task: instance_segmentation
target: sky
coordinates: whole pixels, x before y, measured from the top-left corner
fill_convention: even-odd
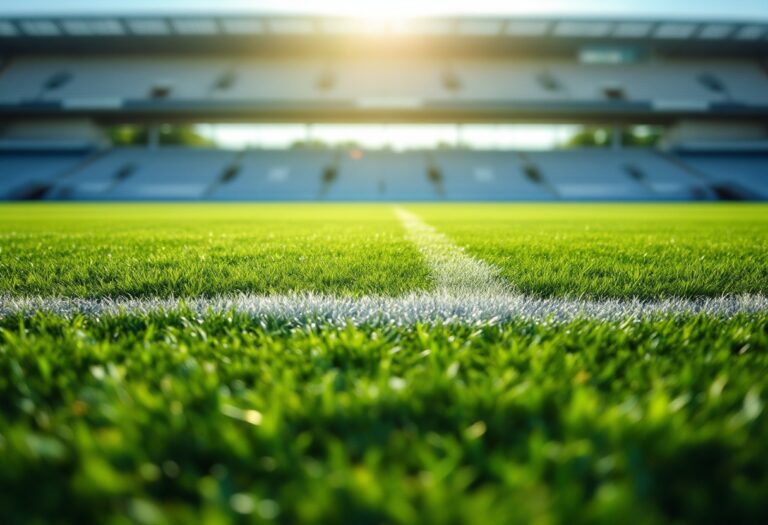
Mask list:
[[[461,14],[487,15],[520,14],[556,14],[681,17],[686,18],[755,18],[768,19],[768,0],[535,0],[440,0],[382,0],[191,0],[4,0],[0,8],[1,14],[43,14],[169,12],[174,13],[210,13],[228,11],[245,11],[291,13],[311,13],[372,17],[396,18],[414,16]]]
[[[506,149],[510,148],[547,149],[563,144],[580,127],[572,125],[494,125],[396,124],[392,125],[374,124],[316,124],[312,125],[284,124],[251,125],[247,124],[204,124],[198,126],[198,131],[205,136],[226,147],[241,148],[248,146],[274,148],[284,148],[295,142],[305,140],[320,140],[329,144],[354,142],[366,148],[390,147],[396,150],[436,147],[440,144],[461,145],[482,149]]]

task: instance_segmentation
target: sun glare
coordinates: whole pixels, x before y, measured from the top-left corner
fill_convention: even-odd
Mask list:
[[[329,2],[324,3],[326,8],[336,14],[341,14],[366,21],[372,24],[387,24],[402,19],[417,16],[423,16],[429,14],[434,11],[434,5],[431,9],[425,7],[422,3],[410,1],[398,0],[391,0],[385,3],[379,2],[339,1]]]

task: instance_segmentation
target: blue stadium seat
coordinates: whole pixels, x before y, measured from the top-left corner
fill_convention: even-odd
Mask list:
[[[366,201],[414,201],[435,200],[438,196],[437,187],[429,180],[426,157],[423,152],[401,152],[352,150],[341,155],[338,170],[338,177],[329,187],[324,196],[326,200],[343,201],[359,200]]]
[[[555,198],[555,194],[543,183],[532,180],[526,176],[523,164],[519,156],[513,152],[491,151],[438,151],[434,153],[434,161],[442,177],[442,185],[445,199],[452,201],[468,201],[545,200]]]
[[[231,180],[218,184],[208,197],[217,200],[258,200],[262,201],[315,200],[320,198],[323,185],[323,171],[332,164],[334,156],[331,151],[297,150],[253,150],[247,152],[235,163],[236,171]]]
[[[54,185],[58,178],[66,174],[85,158],[86,153],[75,151],[24,151],[22,152],[0,152],[0,199],[37,199],[45,197]]]
[[[51,194],[51,198],[85,200],[184,200],[204,198],[237,155],[232,151],[200,148],[165,147],[156,149],[136,148],[117,148],[91,162],[61,182]]]
[[[738,197],[752,199],[768,199],[768,153],[764,152],[751,153],[747,152],[736,153],[720,152],[690,152],[680,154],[681,159],[688,165],[697,170],[715,187],[727,197],[729,190],[734,198]]]

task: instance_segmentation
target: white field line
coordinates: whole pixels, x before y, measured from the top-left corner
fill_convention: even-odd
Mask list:
[[[78,315],[96,317],[104,315],[162,313],[188,311],[197,316],[215,313],[238,312],[259,320],[276,320],[298,325],[319,323],[365,325],[410,325],[421,322],[428,323],[497,324],[515,320],[558,323],[579,319],[610,321],[640,321],[663,317],[684,317],[701,314],[726,319],[741,314],[750,315],[768,312],[768,297],[761,295],[744,295],[702,299],[668,299],[647,301],[636,299],[615,299],[596,301],[562,298],[535,298],[509,294],[488,295],[484,294],[416,294],[399,297],[385,297],[375,296],[350,298],[308,294],[270,295],[243,295],[209,298],[109,298],[97,299],[0,296],[0,317],[22,314],[33,315],[37,312],[53,313],[67,317]]]
[[[423,221],[416,215],[398,207],[395,211],[406,231],[406,237],[415,244],[423,256],[433,275],[438,295],[453,295],[476,294],[493,296],[510,293],[510,286],[500,277],[498,269],[484,262],[468,255],[445,235]]]
[[[397,214],[405,227],[408,236],[418,247],[431,269],[436,282],[436,290],[397,297],[369,296],[356,298],[311,294],[264,295],[244,294],[217,297],[177,298],[109,298],[17,297],[0,294],[0,318],[16,315],[33,315],[38,312],[52,313],[67,317],[78,315],[95,316],[127,314],[138,315],[153,313],[166,314],[190,312],[197,316],[235,312],[260,320],[277,320],[293,325],[328,323],[338,325],[410,325],[417,323],[497,324],[515,320],[558,323],[579,319],[640,322],[648,319],[705,315],[722,318],[768,313],[768,297],[761,295],[744,295],[697,299],[673,298],[656,300],[624,299],[590,300],[566,298],[537,298],[514,294],[495,268],[466,254],[444,235],[403,209],[397,209]]]

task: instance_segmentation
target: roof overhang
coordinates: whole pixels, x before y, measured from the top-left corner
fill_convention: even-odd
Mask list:
[[[677,53],[706,54],[751,54],[768,57],[768,21],[728,20],[685,20],[566,17],[445,17],[374,21],[337,17],[256,15],[252,14],[190,15],[170,15],[90,16],[25,16],[0,17],[0,53],[46,53],[87,52],[91,53],[237,51],[250,52],[346,50],[353,41],[356,49],[412,47],[417,41],[419,46],[502,52],[526,51],[557,52],[588,44],[639,46]]]
[[[679,120],[768,121],[768,105],[754,105],[723,103],[671,105],[645,101],[566,101],[562,102],[542,101],[453,101],[441,100],[400,101],[396,104],[373,104],[368,101],[349,99],[334,100],[254,101],[200,101],[188,100],[172,101],[128,100],[108,105],[91,106],[69,104],[65,101],[35,102],[20,104],[0,104],[0,122],[24,119],[69,119],[88,118],[102,123],[185,122],[375,122],[381,123],[426,122],[532,122],[657,123],[672,123]]]

